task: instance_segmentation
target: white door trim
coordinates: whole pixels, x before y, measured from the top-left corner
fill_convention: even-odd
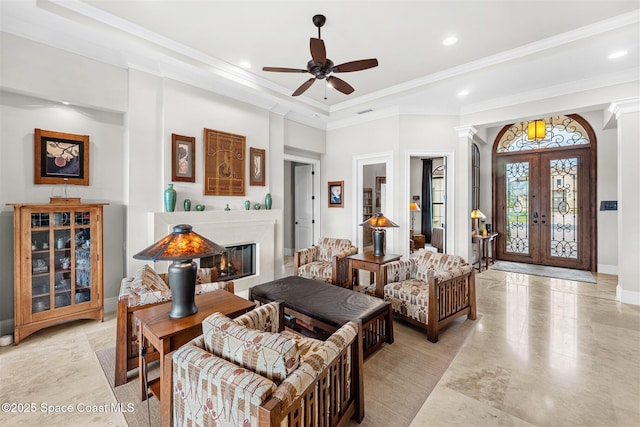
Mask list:
[[[362,253],[363,250],[362,227],[359,226],[362,222],[363,200],[363,167],[367,165],[384,163],[386,168],[385,172],[386,178],[386,193],[385,206],[380,208],[385,216],[391,219],[395,216],[393,207],[394,193],[393,151],[353,156],[352,160],[353,180],[353,187],[351,193],[356,195],[356,203],[353,204],[352,221],[354,225],[352,229],[352,240]],[[387,252],[396,253],[395,240],[392,236],[387,235],[386,240]]]
[[[445,243],[446,253],[452,254],[456,252],[454,246],[455,238],[454,215],[455,208],[454,181],[455,173],[454,169],[455,161],[455,152],[427,151],[417,151],[409,150],[405,152],[404,165],[404,178],[407,190],[400,197],[402,205],[408,207],[404,212],[406,223],[410,223],[410,212],[408,208],[410,201],[409,187],[410,185],[410,161],[412,157],[433,158],[439,157],[444,158],[446,183],[446,230],[445,235],[446,241]],[[409,249],[405,247],[403,253],[408,256]],[[407,236],[408,241],[408,231]]]
[[[313,206],[314,228],[313,226],[314,234],[314,239],[317,240],[320,236],[321,225],[320,204],[320,178],[321,174],[320,167],[320,160],[296,155],[285,154],[283,160],[313,165],[314,177],[313,181],[314,201]]]

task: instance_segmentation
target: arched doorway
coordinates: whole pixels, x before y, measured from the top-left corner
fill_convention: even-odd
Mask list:
[[[528,121],[505,126],[495,139],[493,150],[493,173],[495,226],[499,236],[497,243],[497,259],[594,271],[597,264],[596,201],[596,138],[591,126],[581,117],[577,115],[546,117],[544,136],[535,138],[527,136]]]

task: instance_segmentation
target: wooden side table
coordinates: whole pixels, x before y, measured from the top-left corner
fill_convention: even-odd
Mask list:
[[[472,235],[472,239],[478,244],[478,266],[477,268],[480,273],[482,270],[482,260],[484,257],[485,263],[485,270],[488,269],[490,262],[493,264],[495,256],[496,250],[496,242],[498,234],[497,232],[492,232],[485,236],[481,235]],[[489,257],[488,252],[488,246],[491,245],[491,257]]]
[[[195,301],[198,308],[198,313],[179,319],[173,319],[168,316],[172,304],[162,304],[153,306],[135,311],[132,316],[139,321],[140,352],[149,344],[158,350],[160,358],[160,378],[145,384],[144,375],[139,374],[141,400],[145,400],[148,388],[160,400],[162,426],[169,426],[171,422],[171,378],[166,378],[165,365],[165,355],[185,344],[202,333],[202,321],[212,313],[219,312],[233,318],[243,314],[255,308],[255,303],[223,290],[217,290],[195,296]],[[139,373],[143,373],[146,368],[146,358],[139,357]]]
[[[421,249],[425,247],[425,236],[420,234],[416,235],[413,235],[413,237],[412,239],[414,243],[414,249]]]
[[[373,280],[375,274],[375,282],[376,288],[375,295],[380,298],[383,298],[384,292],[385,278],[383,274],[382,267],[386,263],[400,259],[402,255],[396,254],[386,254],[383,256],[374,256],[372,251],[366,253],[351,255],[347,257],[349,261],[348,283],[352,288],[354,284],[354,270],[361,270],[369,271],[370,273],[371,280]]]

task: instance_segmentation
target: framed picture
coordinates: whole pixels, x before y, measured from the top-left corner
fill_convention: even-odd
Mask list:
[[[245,185],[246,177],[245,173],[246,159],[246,136],[234,134],[205,128],[203,136],[204,169],[203,174],[203,195],[217,195],[236,196],[245,195]]]
[[[88,135],[79,135],[39,129],[35,129],[34,138],[34,184],[62,184],[89,185],[89,164],[90,144]]]
[[[329,195],[328,202],[328,207],[333,208],[343,208],[343,199],[344,195],[343,191],[344,181],[335,181],[333,182],[328,182],[328,191]]]
[[[190,137],[174,134],[172,134],[172,181],[195,182],[195,137]]]
[[[250,147],[250,153],[249,157],[250,163],[250,186],[265,186],[265,177],[266,173],[265,168],[265,150],[252,147]]]

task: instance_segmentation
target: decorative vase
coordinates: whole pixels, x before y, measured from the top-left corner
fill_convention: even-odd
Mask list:
[[[175,189],[173,189],[173,184],[170,183],[164,191],[164,202],[165,212],[174,212],[175,208],[177,194]]]
[[[251,204],[250,200],[246,200],[244,203],[245,210],[250,210]]]
[[[224,210],[226,211],[230,211],[231,210],[228,203],[227,205],[226,203],[226,206]]]
[[[254,209],[256,210],[260,210],[261,206],[259,203],[255,203],[254,205]]]
[[[268,210],[270,210],[272,206],[272,198],[270,193],[267,193],[265,197],[265,208]]]
[[[196,206],[196,210],[199,211],[204,211],[205,209],[205,205],[199,204],[197,205]]]
[[[183,204],[185,212],[186,211],[190,211],[191,207],[191,200],[189,199],[185,199]]]

